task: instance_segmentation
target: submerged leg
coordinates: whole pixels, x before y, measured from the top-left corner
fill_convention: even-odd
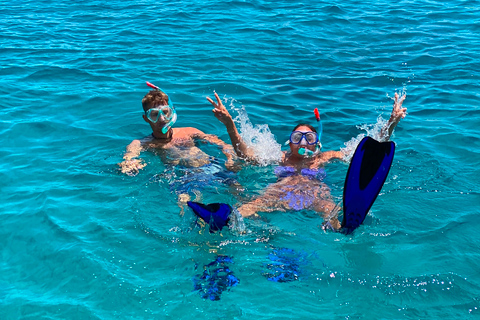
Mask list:
[[[341,204],[336,204],[332,201],[326,200],[321,200],[316,202],[315,209],[318,213],[322,213],[324,220],[322,227],[325,230],[329,230],[337,231],[341,229],[341,224],[338,218],[338,214],[341,209]]]
[[[182,216],[183,217],[185,212],[184,211],[184,207],[187,202],[191,200],[190,195],[189,195],[185,193],[182,193],[178,195],[177,204],[180,209],[180,216]]]
[[[260,211],[265,212],[271,212],[278,209],[271,206],[270,201],[264,196],[262,196],[254,200],[244,204],[239,207],[238,208],[238,212],[245,218],[257,218],[260,216],[256,213]]]

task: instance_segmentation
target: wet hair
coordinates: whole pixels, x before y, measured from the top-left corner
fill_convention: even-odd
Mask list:
[[[310,130],[316,133],[317,133],[317,130],[312,126],[308,124],[303,123],[299,123],[301,124],[296,125],[294,129],[293,128],[292,132],[296,130],[298,128],[302,126],[308,127]]]
[[[160,90],[151,90],[146,94],[142,100],[142,105],[145,112],[152,108],[153,108],[160,105],[168,105],[168,101],[169,101],[167,94]]]

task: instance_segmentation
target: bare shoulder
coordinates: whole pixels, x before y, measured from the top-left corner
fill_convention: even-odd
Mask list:
[[[139,147],[143,144],[142,143],[145,139],[144,137],[142,140],[138,139],[133,140],[128,146],[129,147]]]
[[[187,136],[191,136],[204,135],[204,133],[200,130],[196,128],[192,127],[184,127],[180,128],[173,128],[174,132],[173,130],[174,135]]]

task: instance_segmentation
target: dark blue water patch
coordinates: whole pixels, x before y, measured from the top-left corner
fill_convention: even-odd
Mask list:
[[[45,66],[41,67],[34,68],[38,69],[32,73],[27,77],[22,80],[27,81],[34,81],[45,80],[47,77],[51,83],[53,80],[54,82],[59,81],[71,80],[80,81],[90,78],[88,72],[82,70],[76,69],[53,66]]]
[[[340,15],[348,13],[343,9],[340,7],[336,5],[329,5],[331,6],[326,6],[322,8],[322,12],[324,10],[326,13],[331,14],[338,14]]]
[[[310,264],[310,263],[305,252],[300,252],[287,248],[276,248],[267,256],[270,262],[265,265],[266,270],[263,274],[269,281],[278,282],[290,282],[300,280],[305,271],[305,267]]]
[[[229,265],[233,263],[233,258],[226,256],[217,256],[217,258],[212,262],[204,266],[204,270],[202,274],[198,274],[193,278],[194,290],[199,292],[200,296],[204,299],[208,299],[214,301],[220,300],[222,292],[238,285],[240,281],[234,274]]]

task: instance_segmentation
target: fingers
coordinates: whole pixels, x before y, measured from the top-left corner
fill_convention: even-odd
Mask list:
[[[399,94],[397,93],[395,93],[394,108],[395,109],[400,110],[401,107],[406,97],[406,94],[403,94],[399,99]]]
[[[214,102],[210,97],[206,97],[206,98],[216,109],[220,109],[224,107],[222,102],[220,98],[216,92],[214,92],[215,97],[217,101],[217,103]]]
[[[216,92],[214,92],[216,98],[219,106],[223,106],[223,105],[220,98]]]
[[[216,108],[217,108],[217,106],[215,102],[209,97],[206,97],[207,100]]]
[[[213,112],[215,117],[220,120],[222,119],[222,113],[221,111],[217,109],[213,109],[212,112]]]
[[[143,169],[146,165],[146,164],[137,159],[132,159],[126,161],[121,164],[121,172],[128,175],[129,176],[136,176],[142,168]]]
[[[400,95],[400,99],[398,99],[399,97],[397,92],[395,95],[395,104],[397,104],[401,105],[405,99],[406,98],[406,94],[405,94],[401,96]]]

